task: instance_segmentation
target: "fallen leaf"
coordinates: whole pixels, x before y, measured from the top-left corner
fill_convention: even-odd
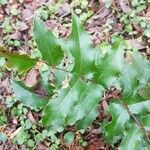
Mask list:
[[[25,0],[26,3],[32,2],[34,0]]]
[[[29,111],[27,115],[29,120],[32,122],[30,123],[34,123],[32,124],[36,123],[36,121],[31,111]]]
[[[28,26],[27,25],[27,24],[23,22],[21,22],[19,29],[20,31],[24,31],[28,29],[30,27]]]
[[[22,20],[29,21],[33,18],[34,14],[32,10],[30,9],[23,9],[22,12]]]
[[[32,87],[36,85],[38,81],[37,80],[39,74],[37,70],[35,69],[31,69],[33,70],[29,71],[29,73],[28,73],[26,78],[25,81],[25,85],[28,87]]]
[[[133,47],[139,50],[146,48],[146,44],[145,46],[144,42],[138,42],[138,40],[136,39],[130,39],[129,42]]]
[[[70,5],[66,2],[64,2],[60,7],[58,11],[58,13],[61,17],[62,16],[66,14],[70,13],[71,7],[70,9]]]
[[[38,145],[39,149],[42,150],[49,150],[49,148],[41,142],[39,142]]]
[[[146,11],[146,12],[145,16],[148,17],[150,17],[150,6],[149,6]]]
[[[4,92],[7,92],[5,94],[3,93],[5,95],[10,95],[12,93],[10,85],[9,78],[6,78],[6,79],[2,81],[0,79],[0,87],[2,91],[3,87],[5,90]],[[0,92],[2,95],[1,91],[2,92],[1,90]]]
[[[119,0],[119,3],[121,8],[123,12],[127,13],[131,12],[132,9],[129,7],[129,1],[127,0]]]
[[[15,32],[12,34],[10,36],[11,39],[19,40],[21,37],[21,36],[20,32],[16,32],[18,31]]]
[[[0,13],[0,21],[2,21],[4,16],[2,16],[4,15]]]
[[[108,104],[106,100],[103,100],[101,105],[102,105],[103,110],[106,111],[108,107]]]
[[[13,118],[12,123],[16,125],[18,124],[18,122],[17,118]]]
[[[12,133],[11,133],[9,137],[11,138],[9,139],[12,139],[21,131],[22,127],[19,127],[19,128]]]

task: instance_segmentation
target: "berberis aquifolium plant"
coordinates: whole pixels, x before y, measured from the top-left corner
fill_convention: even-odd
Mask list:
[[[35,67],[38,68],[41,76],[40,80],[40,84],[47,94],[46,96],[42,97],[34,92],[32,87],[28,87],[21,81],[14,77],[11,83],[14,94],[18,101],[29,107],[43,107],[42,118],[43,126],[57,132],[64,129],[68,125],[74,125],[78,129],[85,129],[91,125],[98,115],[99,113],[98,107],[102,101],[104,93],[111,87],[115,87],[121,91],[121,97],[111,100],[107,111],[111,116],[111,122],[102,122],[102,131],[105,138],[110,145],[112,145],[120,141],[119,149],[122,150],[142,150],[150,149],[150,99],[150,64],[148,60],[137,51],[126,50],[121,41],[112,42],[111,48],[105,51],[99,47],[94,48],[88,35],[85,31],[81,22],[77,16],[73,14],[72,21],[72,31],[69,39],[59,39],[55,37],[51,31],[47,30],[44,23],[39,18],[35,17],[34,22],[34,36],[38,49],[42,56],[42,60],[38,59],[34,59],[26,55],[21,55],[16,52],[11,53],[3,48],[0,49],[0,57],[5,57],[7,61],[6,63],[6,67],[15,69],[20,74],[25,75],[27,72]],[[50,84],[49,78],[53,75],[54,83]],[[44,68],[41,72],[40,66]]]

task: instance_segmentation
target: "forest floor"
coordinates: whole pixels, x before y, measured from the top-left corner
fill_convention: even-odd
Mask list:
[[[35,57],[39,55],[37,50],[35,49],[35,45],[33,37],[33,17],[36,15],[46,22],[47,26],[56,36],[63,37],[68,37],[71,30],[71,14],[72,10],[79,16],[84,23],[85,27],[91,38],[95,46],[103,46],[107,49],[107,42],[109,42],[114,34],[118,34],[121,38],[129,44],[126,46],[132,46],[135,50],[137,49],[148,56],[150,55],[150,5],[148,0],[144,0],[140,1],[136,0],[129,1],[129,0],[79,0],[44,0],[0,0],[0,45],[7,47],[9,51],[18,51],[21,53],[25,53],[30,54]],[[97,119],[90,128],[85,131],[77,131],[72,127],[68,127],[65,132],[57,135],[54,135],[50,138],[44,138],[46,131],[41,125],[37,123],[40,120],[41,114],[35,110],[31,110],[19,103],[14,102],[9,80],[12,75],[11,71],[8,70],[4,72],[0,72],[0,150],[25,150],[29,149],[48,150],[50,146],[52,150],[59,149],[77,150],[81,149],[92,150],[102,150],[117,149],[117,146],[112,148],[106,143],[99,126],[103,119],[110,117],[100,113]],[[64,135],[67,131],[71,131],[75,133],[75,138],[72,144],[68,144],[64,139]],[[106,110],[107,105],[107,101],[104,101],[101,107]],[[36,78],[37,73],[33,73],[31,78],[28,82]],[[20,131],[22,127],[26,129],[18,137],[17,135]],[[114,93],[110,91],[109,96],[111,97]],[[4,63],[0,60],[0,66]]]

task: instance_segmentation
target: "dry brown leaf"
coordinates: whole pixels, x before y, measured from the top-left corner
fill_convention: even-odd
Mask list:
[[[34,123],[32,124],[36,123],[36,121],[31,111],[29,111],[27,115],[29,120],[32,122],[30,123]]]
[[[34,0],[25,0],[26,3],[32,2]]]
[[[127,0],[119,0],[119,3],[123,12],[128,13],[132,10],[129,6],[129,1]]]
[[[146,11],[146,12],[145,16],[148,17],[150,17],[150,6],[149,6]]]
[[[4,15],[0,13],[0,21],[2,21],[4,16]]]
[[[0,146],[0,150],[4,150],[4,144],[1,144]]]
[[[9,80],[7,77],[6,79],[2,81],[0,79],[0,88],[6,90],[3,92],[7,92],[5,94],[3,93],[5,95],[10,95],[12,93]],[[0,91],[1,95],[2,93],[1,92],[3,91]]]
[[[22,20],[27,21],[29,21],[33,18],[34,14],[32,10],[27,8],[28,9],[23,9],[22,12]]]
[[[103,110],[106,111],[108,107],[108,104],[106,100],[103,100],[101,105],[102,105]]]
[[[38,80],[38,76],[39,74],[37,70],[35,69],[31,69],[33,70],[29,71],[29,73],[28,73],[26,78],[25,81],[25,85],[29,87],[32,87],[36,85],[38,81],[36,80]]]
[[[140,42],[136,39],[130,39],[129,42],[133,47],[139,50],[146,48],[146,44],[145,46],[144,42]]]
[[[18,124],[18,122],[17,118],[13,118],[12,123],[16,125]]]
[[[58,11],[58,13],[61,17],[62,16],[66,14],[70,13],[71,9],[69,4],[66,2],[64,2],[60,7]]]
[[[103,19],[104,18],[111,13],[110,9],[104,7],[98,11],[96,15],[93,16],[94,21],[96,19]]]
[[[12,133],[11,133],[9,137],[11,138],[9,139],[12,139],[21,131],[22,127],[19,127],[17,130]]]
[[[29,27],[26,23],[22,22],[21,23],[19,29],[20,31],[24,31],[28,29]]]
[[[39,142],[38,145],[39,150],[49,150],[49,148],[41,142]]]
[[[12,34],[10,36],[11,39],[19,40],[21,37],[21,36],[20,32],[16,32],[18,31],[15,32]]]

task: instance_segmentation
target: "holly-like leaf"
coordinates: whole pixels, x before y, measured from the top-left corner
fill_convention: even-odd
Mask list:
[[[55,66],[59,64],[62,60],[62,59],[64,56],[59,40],[55,37],[51,31],[47,30],[45,25],[44,22],[42,22],[39,18],[35,17],[34,22],[34,37],[37,44],[38,48],[40,51],[42,55],[42,59],[45,61],[46,61],[47,64],[51,66]]]
[[[15,95],[17,99],[18,100],[24,104],[25,105],[29,107],[40,107],[45,106],[48,102],[48,98],[42,98],[36,94],[30,89],[28,88],[20,82],[18,81],[12,81],[11,84]]]
[[[134,90],[138,87],[138,83],[137,74],[134,69],[132,65],[130,64],[128,64],[122,68],[120,80],[122,86],[123,92],[123,97],[129,97],[127,96],[132,95]]]
[[[8,68],[13,68],[17,70],[18,72],[23,73],[27,72],[29,70],[35,66],[37,60],[31,58],[27,55],[22,55],[16,52],[12,52],[12,53],[8,51],[3,47],[0,47],[0,57],[4,57],[6,60],[6,64]]]
[[[92,47],[92,43],[88,35],[85,31],[81,22],[78,17],[74,14],[73,13],[72,22],[72,30],[70,39],[69,44],[69,48],[73,57],[74,57],[74,67],[72,71],[72,72],[76,72],[79,75],[84,75],[88,77],[92,77],[95,69],[95,64],[96,52],[94,48]]]
[[[120,43],[118,43],[111,47],[111,50],[109,51],[104,55],[102,55],[101,49],[99,53],[98,51],[97,57],[96,64],[97,67],[96,72],[94,76],[94,81],[95,81],[100,84],[104,86],[105,87],[116,86],[114,85],[118,86],[119,82],[119,78],[121,73],[121,71],[124,65],[124,52],[123,50],[118,47],[120,47]]]
[[[50,101],[44,110],[43,115],[43,122],[44,126],[46,126],[56,129],[60,127],[63,127],[69,124],[69,125],[73,125],[76,121],[84,119],[86,119],[86,116],[90,117],[88,115],[88,114],[97,108],[99,101],[102,99],[103,89],[100,85],[88,84],[84,83],[77,75],[73,75],[73,76],[69,84],[69,87],[65,89],[61,89],[58,91],[57,92],[57,97],[53,99],[50,100]]]
[[[134,150],[139,149],[140,145],[141,145],[141,141],[143,140],[142,132],[140,132],[140,130],[138,126],[134,124],[133,124],[129,130],[126,134],[122,143],[119,147],[119,150],[125,150],[130,149]]]
[[[123,135],[123,131],[125,131],[127,127],[128,129],[132,123],[136,124],[135,122],[127,111],[123,106],[122,104],[115,102],[109,106],[109,111],[112,117],[112,118],[111,122],[107,125],[106,125],[104,129],[106,138],[109,141],[107,142],[113,143],[117,142]],[[146,100],[148,101],[145,101],[129,105],[128,106],[128,107],[130,111],[133,115],[143,115],[147,113],[150,113],[150,108],[149,110],[150,104],[150,100]]]
[[[138,75],[136,71],[135,71],[133,66],[131,65],[133,64],[126,64],[126,66],[124,66],[121,72],[120,78],[120,82],[122,87],[122,101],[127,104],[132,104],[143,101],[144,99],[140,96],[139,91],[139,86]]]
[[[92,111],[80,120],[75,123],[76,126],[78,130],[85,129],[91,125],[91,121],[92,123],[98,115],[99,113],[97,109],[93,109]]]
[[[142,131],[138,125],[136,124],[132,124],[130,128],[127,132],[124,133],[124,137],[122,142],[119,147],[119,150],[125,150],[130,149],[134,150],[139,149],[149,149],[150,147],[149,143],[147,142],[149,141],[146,141],[144,136],[143,135]],[[141,121],[144,127],[147,131],[148,133],[150,130],[150,115],[145,115],[147,116],[142,116],[141,119]]]
[[[127,52],[127,56],[129,60],[129,62],[125,65],[124,66],[121,72],[120,79],[120,80],[122,87],[122,96],[123,96],[122,100],[127,104],[131,104],[139,102],[145,100],[143,99],[148,99],[145,94],[148,89],[147,85],[150,78],[150,63],[143,57],[138,52],[132,53],[134,52]],[[145,67],[142,67],[143,66]]]
[[[134,69],[136,72],[138,76],[138,79],[141,84],[147,84],[148,80],[149,82],[150,76],[150,62],[139,53],[137,52],[130,52],[131,57],[131,61]]]

